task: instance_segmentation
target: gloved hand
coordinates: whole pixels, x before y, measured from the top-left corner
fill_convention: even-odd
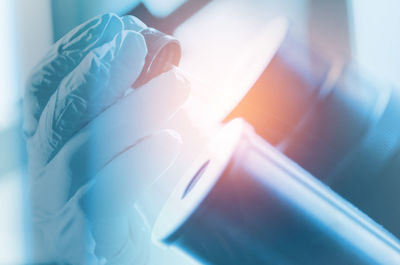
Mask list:
[[[157,77],[135,91],[131,91],[130,87],[141,72],[147,51],[144,39],[137,31],[142,22],[131,16],[121,17],[111,14],[107,14],[91,20],[76,28],[54,44],[44,59],[34,70],[24,95],[24,131],[27,141],[30,179],[32,245],[28,246],[35,262],[52,262],[71,264],[139,264],[134,258],[141,244],[135,245],[135,233],[129,224],[134,202],[172,163],[179,152],[180,140],[176,133],[163,129],[163,125],[185,101],[188,94],[188,83],[173,70]]]

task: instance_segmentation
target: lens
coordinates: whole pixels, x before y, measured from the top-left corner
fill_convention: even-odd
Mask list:
[[[186,196],[193,188],[197,183],[206,170],[208,165],[209,165],[210,161],[211,160],[207,160],[199,169],[193,177],[188,184],[188,185],[185,190],[182,196],[182,198],[183,200]]]
[[[213,143],[207,146],[199,159],[193,163],[171,194],[159,216],[152,231],[154,240],[159,240],[188,254],[203,264],[225,265],[262,264],[322,264],[326,265],[349,264],[399,264],[400,254],[397,241],[386,231],[344,200],[329,188],[306,172],[254,133],[252,128],[227,125]],[[182,190],[188,190],[188,183],[198,183],[189,185],[192,189],[186,199],[182,200]],[[227,143],[220,143],[230,138],[234,140]],[[205,162],[208,158],[212,158],[211,163]],[[204,173],[205,164],[209,166]],[[228,147],[223,150],[222,145]]]

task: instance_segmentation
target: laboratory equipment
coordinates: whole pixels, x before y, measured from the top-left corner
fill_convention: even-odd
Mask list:
[[[279,43],[269,46],[264,44],[264,50],[260,52],[260,46],[250,44],[265,41],[261,36],[249,40],[248,48],[254,47],[254,54],[263,54],[251,64],[248,59],[241,62],[239,54],[235,67],[239,66],[240,71],[228,74],[233,82],[220,82],[215,89],[193,89],[192,93],[199,97],[218,98],[206,109],[209,110],[230,98],[236,105],[230,104],[230,108],[225,115],[225,122],[238,117],[244,119],[252,125],[257,133],[283,153],[359,208],[373,219],[396,235],[400,237],[400,208],[396,206],[400,196],[400,185],[400,162],[400,127],[396,121],[400,114],[400,93],[399,89],[367,74],[358,67],[340,59],[332,59],[310,43],[300,39],[286,24],[275,20],[270,22],[278,33],[270,30],[259,30],[258,34],[271,34],[269,43]],[[259,77],[242,92],[234,87],[258,73],[260,67]],[[194,77],[204,80],[204,84],[217,83],[211,78],[218,73],[211,73]],[[219,95],[220,85],[232,89]],[[226,66],[217,60],[216,65]],[[242,72],[251,68],[252,73]],[[244,58],[257,58],[254,56],[245,56]],[[185,59],[186,64],[193,56]],[[214,90],[216,95],[207,94]],[[214,117],[221,115],[215,111]],[[206,72],[202,70],[195,74]]]
[[[382,209],[380,213],[369,214],[392,231],[396,231],[395,215],[390,216],[384,213],[383,200],[376,200],[373,204],[360,201],[343,191],[355,194],[367,189],[369,182],[358,175],[352,176],[355,170],[368,170],[360,166],[361,157],[352,157],[345,152],[361,152],[353,146],[370,127],[373,122],[382,118],[382,113],[389,116],[396,112],[397,92],[385,86],[380,90],[355,69],[341,62],[332,63],[310,47],[303,44],[288,34],[258,80],[227,117],[225,122],[239,116],[251,123],[260,136],[245,128],[232,147],[217,144],[197,161],[177,187],[166,204],[155,226],[154,239],[176,247],[202,262],[214,264],[265,264],[269,262],[284,264],[396,264],[400,261],[398,240],[381,226],[351,204],[355,204],[362,210],[369,210],[373,207]],[[350,203],[305,171],[301,166],[311,171],[321,180],[328,183],[339,193],[350,199]],[[337,164],[343,163],[347,160],[347,171],[335,172]],[[374,150],[378,142],[367,142],[363,148]],[[372,128],[385,131],[388,126],[397,127],[387,122],[386,126],[377,125]],[[224,162],[215,162],[214,158],[220,159],[221,152],[225,155]],[[232,139],[227,132],[221,139]],[[391,98],[390,108],[385,112],[389,98]],[[235,130],[228,125],[224,132]],[[380,163],[369,166],[380,168]],[[396,151],[384,148],[384,152]],[[267,144],[264,140],[268,140],[272,145]]]
[[[259,78],[239,103],[225,119],[229,120],[240,116],[253,125],[257,133],[316,177],[326,183],[334,190],[358,207],[372,218],[396,235],[400,237],[400,208],[396,206],[400,196],[400,185],[400,127],[397,120],[400,115],[400,89],[368,75],[359,68],[344,61],[331,59],[312,45],[300,40],[289,30],[275,55]]]
[[[258,134],[290,158],[360,209],[377,222],[397,236],[400,236],[400,228],[399,224],[400,212],[397,202],[400,198],[400,178],[398,173],[400,169],[400,146],[400,126],[395,121],[400,115],[400,92],[396,87],[369,76],[359,68],[344,61],[331,59],[311,44],[301,40],[289,29],[276,23],[274,28],[285,33],[283,39],[272,37],[272,43],[276,39],[280,41],[279,49],[270,48],[275,53],[271,59],[265,58],[265,69],[254,84],[239,98],[234,89],[231,95],[238,104],[225,116],[225,122],[237,117],[243,118],[253,126]],[[216,92],[218,98],[230,97],[228,95],[220,95]]]
[[[206,264],[351,264],[379,264],[394,265],[400,263],[400,246],[398,240],[320,181],[316,179],[256,134],[249,125],[240,120],[234,120],[224,127],[202,154],[193,164],[171,194],[157,221],[153,231],[153,238],[184,251]]]

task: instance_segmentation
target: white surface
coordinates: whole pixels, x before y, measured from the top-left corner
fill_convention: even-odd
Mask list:
[[[18,119],[20,110],[17,104],[23,93],[23,88],[26,82],[32,67],[36,64],[49,48],[52,41],[52,25],[50,17],[50,0],[44,0],[32,1],[28,0],[2,0],[0,3],[0,98],[0,130],[14,126]]]
[[[280,45],[287,32],[288,22],[284,17],[273,17],[269,19],[259,16],[252,16],[253,10],[247,3],[237,1],[233,3],[225,1],[217,1],[209,4],[177,29],[175,34],[182,44],[183,55],[180,67],[192,83],[192,92],[187,104],[189,114],[198,126],[202,128],[219,124],[231,111],[253,85],[264,70]]]
[[[52,42],[52,24],[51,17],[50,0],[14,0],[15,11],[14,12],[15,16],[13,26],[15,23],[14,33],[15,31],[16,45],[17,52],[13,58],[17,63],[19,94],[21,97],[23,88],[29,75],[31,70],[45,54],[49,48]]]
[[[168,242],[173,234],[186,222],[202,203],[212,189],[227,166],[242,135],[245,125],[243,121],[239,119],[235,119],[222,128],[217,135],[210,142],[208,146],[193,164],[188,167],[188,170],[181,179],[172,193],[161,212],[153,229],[152,237],[155,242],[163,241],[173,245],[176,242]],[[199,171],[206,163],[207,164],[197,180],[192,185],[189,192],[187,193],[188,186],[192,181],[193,177],[197,175]]]
[[[24,252],[23,232],[22,189],[22,177],[20,172],[16,171],[4,176],[0,176],[0,264],[2,265],[23,264]]]
[[[12,0],[2,0],[0,3],[0,56],[0,64],[0,130],[8,127],[15,123],[17,118],[17,111],[15,107],[17,100],[17,90],[15,53],[16,55],[15,46],[15,32],[13,27],[14,23],[13,11],[13,4]]]
[[[350,10],[353,16],[352,32],[351,33],[355,59],[361,66],[374,75],[400,84],[400,17],[399,13],[400,7],[400,1],[396,0],[384,0],[380,1],[368,0],[352,0],[350,3]]]

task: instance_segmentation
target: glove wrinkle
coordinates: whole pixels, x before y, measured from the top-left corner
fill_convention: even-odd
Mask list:
[[[68,75],[81,61],[91,50],[100,47],[104,44],[109,42],[124,28],[121,19],[117,16],[113,14],[105,14],[90,21],[77,29],[73,30],[64,37],[55,43],[43,60],[34,69],[29,81],[30,85],[27,85],[25,91],[24,110],[24,133],[27,137],[31,137],[36,131],[41,114],[48,100],[56,90],[64,77]]]
[[[131,16],[121,18],[113,14],[105,14],[89,21],[74,29],[54,44],[44,59],[36,66],[25,90],[24,103],[24,130],[27,140],[31,210],[32,252],[34,260],[45,263],[83,265],[144,264],[148,259],[150,254],[144,243],[144,233],[140,221],[131,219],[135,203],[141,194],[146,192],[171,166],[179,155],[182,142],[178,134],[166,128],[168,119],[185,103],[189,93],[189,85],[173,70],[158,76],[133,92],[127,93],[142,71],[147,53],[145,38],[137,32],[147,27],[139,20]]]
[[[46,151],[42,153],[43,158],[39,159],[47,164],[73,135],[110,106],[123,97],[126,91],[134,81],[141,71],[147,50],[142,36],[135,32],[131,31],[123,31],[115,36],[112,41],[94,50],[90,51],[78,66],[65,78],[61,82],[57,91],[52,95],[43,112],[39,122],[39,129],[36,134],[48,133],[48,131],[40,129],[41,123],[45,123],[47,127],[53,128],[49,134],[38,137],[48,139],[49,146],[41,148]],[[46,112],[54,112],[51,116]]]

